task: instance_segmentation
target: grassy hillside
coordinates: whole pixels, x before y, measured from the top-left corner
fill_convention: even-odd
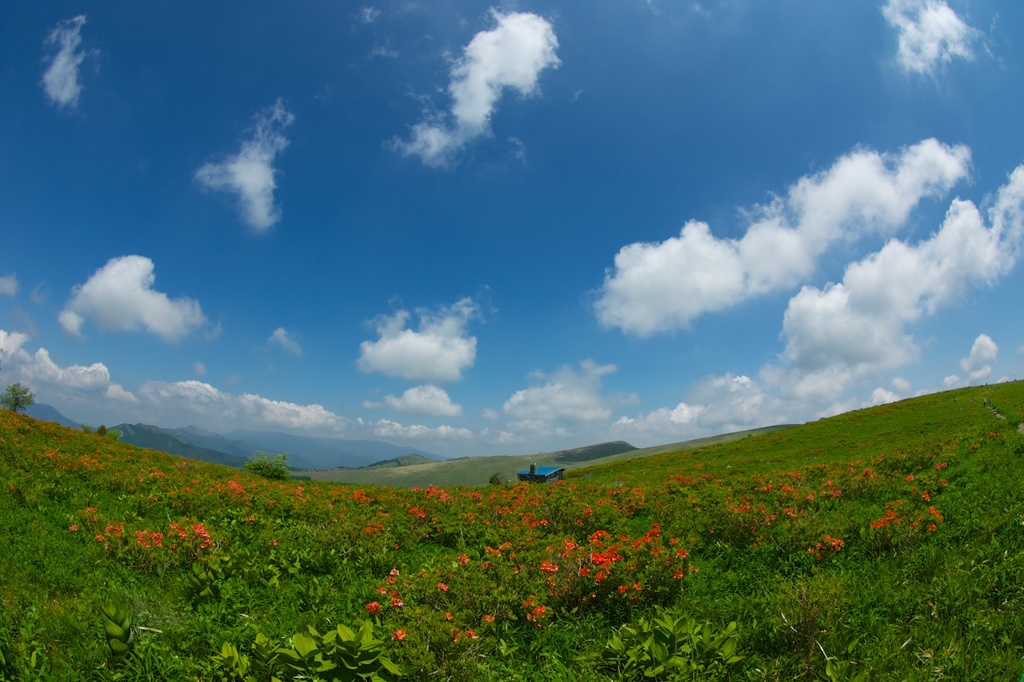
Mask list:
[[[541,466],[558,466],[570,470],[628,460],[668,452],[672,452],[742,439],[754,435],[771,432],[785,427],[768,427],[662,446],[638,449],[621,441],[563,451],[528,455],[506,456],[468,457],[439,462],[433,461],[382,470],[373,467],[311,470],[301,472],[316,480],[363,485],[377,485],[408,488],[433,486],[475,486],[486,485],[494,474],[498,474],[506,480],[515,480],[517,472],[528,469],[533,462]]]
[[[705,680],[1017,680],[1024,671],[1024,433],[1024,385],[1019,382],[932,395],[738,440],[575,469],[560,484],[407,489],[314,482],[271,482],[234,469],[140,449],[0,411],[0,680],[291,680],[295,679],[598,680],[682,679]]]

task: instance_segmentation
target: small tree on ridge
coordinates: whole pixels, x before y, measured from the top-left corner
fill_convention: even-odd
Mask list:
[[[35,403],[35,396],[31,390],[19,383],[14,383],[7,386],[5,392],[0,398],[0,406],[6,409],[16,412],[22,412]]]

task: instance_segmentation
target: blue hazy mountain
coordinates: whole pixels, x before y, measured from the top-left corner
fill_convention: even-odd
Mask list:
[[[51,405],[45,404],[35,404],[26,409],[26,414],[41,421],[54,422],[70,428],[78,429],[81,425],[66,417]]]

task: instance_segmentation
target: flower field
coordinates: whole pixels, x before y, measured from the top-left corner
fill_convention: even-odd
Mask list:
[[[1017,680],[1024,671],[1024,439],[1024,384],[1016,382],[926,396],[714,446],[572,471],[562,484],[404,489],[300,481],[275,482],[229,468],[163,455],[4,411],[0,419],[0,680],[526,679]]]

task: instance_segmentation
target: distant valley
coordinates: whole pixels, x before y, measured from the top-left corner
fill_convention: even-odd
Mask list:
[[[427,461],[442,461],[445,457],[413,448],[397,446],[383,441],[304,437],[280,432],[236,431],[220,434],[191,426],[183,428],[167,428],[144,424],[120,424],[106,428],[120,432],[122,442],[185,457],[236,467],[240,467],[258,451],[288,454],[288,465],[296,470],[317,469],[331,469],[339,467],[358,468],[415,454]],[[28,413],[35,418],[78,429],[82,425],[66,417],[50,405],[38,404],[29,408]]]

